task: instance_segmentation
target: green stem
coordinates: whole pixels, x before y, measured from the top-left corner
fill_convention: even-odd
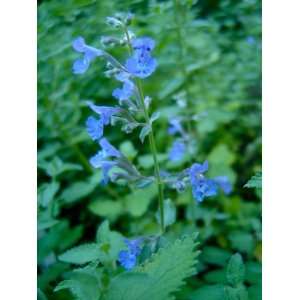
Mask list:
[[[152,153],[154,164],[154,171],[156,179],[158,190],[158,199],[161,230],[163,234],[165,229],[164,222],[164,205],[163,201],[164,197],[163,192],[163,183],[161,179],[159,165],[157,155],[157,151],[155,139],[151,124],[148,111],[145,105],[144,96],[141,80],[138,78],[136,78],[135,81],[137,87],[140,100],[145,120],[148,126],[151,126],[151,128],[150,132],[148,136],[150,147],[150,149]],[[128,27],[124,26],[124,30],[128,44],[129,50],[130,55],[132,55],[133,51],[130,41],[130,39],[127,28]]]

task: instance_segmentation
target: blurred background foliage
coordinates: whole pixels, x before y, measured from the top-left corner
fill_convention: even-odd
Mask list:
[[[168,118],[183,113],[174,100],[182,95],[188,99],[188,106],[184,111],[202,114],[202,118],[193,124],[193,130],[196,137],[197,153],[192,159],[197,162],[210,161],[210,176],[227,175],[235,187],[231,196],[219,196],[207,199],[200,205],[195,206],[191,201],[189,192],[180,195],[166,190],[166,195],[173,200],[177,208],[177,220],[170,230],[174,235],[185,232],[199,232],[201,253],[198,266],[198,275],[191,278],[185,288],[177,295],[177,299],[212,299],[219,299],[216,290],[210,288],[224,282],[224,268],[230,255],[236,252],[243,254],[246,268],[246,284],[249,288],[249,299],[261,299],[261,190],[243,187],[252,176],[261,169],[261,3],[257,0],[176,0],[172,1],[112,0],[38,1],[38,275],[39,297],[43,299],[73,299],[66,293],[53,293],[53,288],[70,269],[69,265],[58,261],[57,256],[67,249],[80,243],[94,240],[98,225],[105,219],[109,220],[112,228],[127,236],[151,234],[158,230],[154,214],[156,210],[156,188],[151,186],[144,190],[134,190],[130,187],[111,184],[103,188],[99,184],[100,174],[89,166],[88,158],[98,150],[85,131],[85,121],[89,112],[84,100],[92,100],[99,104],[115,105],[115,101],[110,94],[117,84],[103,75],[105,63],[100,60],[93,64],[84,76],[76,76],[71,73],[72,64],[77,55],[71,47],[72,40],[79,35],[84,36],[88,44],[101,48],[100,39],[102,35],[119,34],[105,24],[105,18],[119,11],[132,11],[135,15],[131,29],[138,35],[148,35],[155,39],[157,44],[153,54],[158,60],[159,66],[154,74],[144,82],[146,93],[153,98],[153,109],[161,112],[161,117],[154,125],[161,164],[164,169],[181,169],[189,164],[185,161],[171,165],[166,154],[174,139],[167,135]],[[108,128],[105,133],[109,140],[133,161],[142,170],[148,174],[152,172],[152,162],[147,144],[141,145],[136,134],[126,135],[116,128]],[[127,53],[125,49],[107,49],[123,61]]]

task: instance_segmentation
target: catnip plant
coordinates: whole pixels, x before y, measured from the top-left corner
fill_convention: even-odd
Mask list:
[[[191,161],[190,166],[178,172],[171,172],[162,169],[158,159],[154,123],[159,117],[159,111],[152,111],[151,102],[155,101],[148,95],[144,95],[143,80],[147,80],[159,66],[157,61],[153,54],[156,45],[154,40],[150,37],[137,37],[129,28],[133,14],[117,14],[113,17],[107,17],[107,24],[121,31],[122,38],[108,36],[101,38],[103,47],[99,49],[88,45],[83,37],[77,37],[73,42],[73,48],[81,56],[74,61],[73,68],[73,74],[81,75],[87,72],[91,64],[99,58],[104,59],[106,63],[105,75],[119,82],[120,86],[111,92],[116,101],[116,106],[105,106],[88,101],[87,104],[93,114],[87,118],[86,123],[87,132],[93,141],[99,144],[100,150],[89,159],[91,166],[102,171],[101,185],[106,185],[110,182],[125,182],[141,190],[150,184],[156,184],[157,188],[160,231],[157,236],[163,235],[166,230],[164,189],[169,188],[181,193],[187,189],[191,189],[194,200],[199,204],[207,197],[216,196],[221,188],[225,194],[231,193],[231,185],[226,176],[211,178],[206,177],[209,166],[207,161],[200,163]],[[114,126],[120,125],[121,130],[127,134],[131,134],[134,130],[138,130],[141,144],[147,137],[154,164],[153,174],[142,174],[134,164],[105,137],[109,125]],[[185,128],[185,125],[190,126],[190,120],[197,120],[197,116],[178,116],[169,120],[168,134],[176,137],[168,154],[170,161],[180,161],[187,150],[193,155],[191,143],[193,139],[190,132],[190,128]],[[124,239],[126,247],[118,253],[118,262],[127,270],[131,270],[136,266],[144,244],[152,240],[152,237],[138,237],[131,239]],[[114,57],[105,50],[106,46],[117,47],[127,47],[128,57],[123,63]]]

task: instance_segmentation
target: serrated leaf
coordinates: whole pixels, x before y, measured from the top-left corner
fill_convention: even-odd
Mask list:
[[[246,289],[246,288],[241,285],[238,287],[233,288],[229,286],[226,286],[225,289],[225,300],[248,300],[248,293]]]
[[[100,294],[100,289],[97,280],[91,276],[87,274],[81,274],[81,278],[71,279],[65,280],[59,283],[54,290],[54,292],[61,291],[59,290],[65,289],[69,289],[74,296],[79,300],[99,300]]]
[[[106,300],[141,300],[167,300],[172,299],[171,294],[179,289],[184,283],[184,279],[194,274],[197,254],[197,251],[195,250],[196,244],[193,237],[189,236],[182,239],[178,239],[174,243],[170,244],[164,248],[162,248],[141,266],[136,268],[131,272],[125,272],[113,279],[109,288]]]
[[[91,243],[89,244],[84,244],[73,248],[68,250],[59,256],[59,260],[63,261],[64,262],[76,264],[84,264],[93,261],[97,260],[103,257],[103,253],[101,251],[99,244],[95,243]]]
[[[142,143],[143,143],[146,136],[150,133],[152,129],[150,125],[146,124],[148,125],[146,125],[142,128],[140,132],[139,137]]]
[[[228,284],[229,284],[235,287],[242,283],[244,281],[245,273],[245,268],[242,257],[239,253],[237,253],[232,256],[231,257],[228,263],[226,271],[226,277]]]
[[[262,187],[262,172],[258,172],[253,176],[252,176],[250,180],[244,185],[244,187],[251,188],[256,188],[261,189]]]

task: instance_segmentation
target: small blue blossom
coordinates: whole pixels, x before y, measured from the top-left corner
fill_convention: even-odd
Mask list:
[[[118,259],[121,265],[127,270],[131,270],[136,264],[136,259],[137,261],[136,255],[132,254],[128,251],[124,250],[122,250],[119,252],[119,256]]]
[[[255,38],[252,36],[248,36],[246,39],[247,43],[251,45],[255,44]]]
[[[114,147],[110,144],[106,138],[102,138],[99,143],[102,148],[103,158],[114,157],[121,157],[121,153]]]
[[[185,153],[186,149],[186,145],[181,141],[179,140],[175,140],[169,152],[169,159],[172,161],[180,161],[183,157]]]
[[[87,131],[90,136],[93,139],[91,140],[96,140],[100,139],[103,135],[103,124],[101,119],[97,120],[97,119],[91,116],[87,119],[86,123]]]
[[[181,124],[180,119],[176,118],[172,118],[172,120],[171,118],[169,122],[168,133],[171,135],[176,135],[174,134],[179,133],[183,135],[184,131]]]
[[[127,100],[133,95],[134,89],[134,84],[130,80],[126,80],[125,82],[124,80],[123,87],[121,88],[117,88],[114,90],[112,95],[121,102],[125,100]]]
[[[98,56],[100,56],[104,53],[102,51],[93,47],[86,45],[83,37],[79,37],[74,40],[72,45],[74,50],[80,53],[83,53],[83,58],[76,59],[73,65],[73,73],[76,74],[82,74],[86,72],[89,67],[90,63]]]
[[[88,104],[91,109],[95,112],[101,116],[101,121],[102,119],[103,126],[107,125],[111,123],[111,117],[114,115],[118,114],[121,110],[120,108],[116,107],[102,106],[98,106],[89,101],[88,100]]]
[[[217,187],[218,189],[217,183],[213,180],[205,178],[203,174],[204,173],[208,170],[208,162],[206,161],[202,164],[196,163],[192,165],[192,166],[189,170],[189,176],[192,188],[193,197],[194,197],[197,202],[202,202],[205,197],[213,196],[217,194]]]
[[[176,180],[174,184],[174,188],[178,191],[177,192],[181,193],[185,191],[186,186],[186,182],[185,184],[184,180]]]
[[[126,61],[126,69],[132,74],[137,77],[141,78],[145,78],[151,75],[155,70],[157,66],[157,64],[156,59],[152,58],[150,55],[146,55],[142,56],[135,55],[134,57],[130,58]]]
[[[136,264],[137,260],[137,256],[140,255],[141,251],[141,245],[140,247],[141,241],[141,239],[130,240],[126,239],[124,241],[127,247],[127,250],[121,250],[119,253],[119,255],[118,260],[123,267],[127,270],[131,270]]]
[[[131,75],[127,72],[122,71],[118,73],[115,75],[115,77],[116,79],[121,82],[125,82],[125,81],[129,80],[130,76]]]
[[[101,168],[103,177],[101,181],[101,184],[105,185],[108,183],[109,179],[109,172],[113,167],[117,165],[118,164],[114,161],[109,161],[104,159],[102,150],[101,152],[100,150],[95,156],[91,157],[90,162],[91,165],[95,168]]]
[[[149,52],[153,50],[155,46],[155,41],[152,39],[148,37],[143,37],[141,38],[137,38],[132,40],[132,46],[135,52],[136,51],[138,50],[143,51],[147,51]]]
[[[113,167],[117,165],[117,161],[113,161],[107,160],[107,158],[116,157],[118,158],[121,157],[121,153],[114,147],[108,142],[106,138],[102,138],[99,143],[102,148],[102,150],[100,151],[90,159],[90,164],[95,168],[101,168],[102,170],[103,178],[101,182],[103,184],[107,184],[109,180],[109,172]]]
[[[230,182],[227,177],[228,176],[218,176],[213,179],[219,186],[223,191],[226,194],[230,194],[232,190],[232,186]]]
[[[155,42],[151,38],[145,37],[144,38],[134,39],[132,42],[132,46],[134,50],[133,56],[127,60],[125,66],[128,72],[137,77],[141,78],[145,78],[151,75],[155,70],[157,66],[157,60],[151,57],[151,52],[155,46]]]

